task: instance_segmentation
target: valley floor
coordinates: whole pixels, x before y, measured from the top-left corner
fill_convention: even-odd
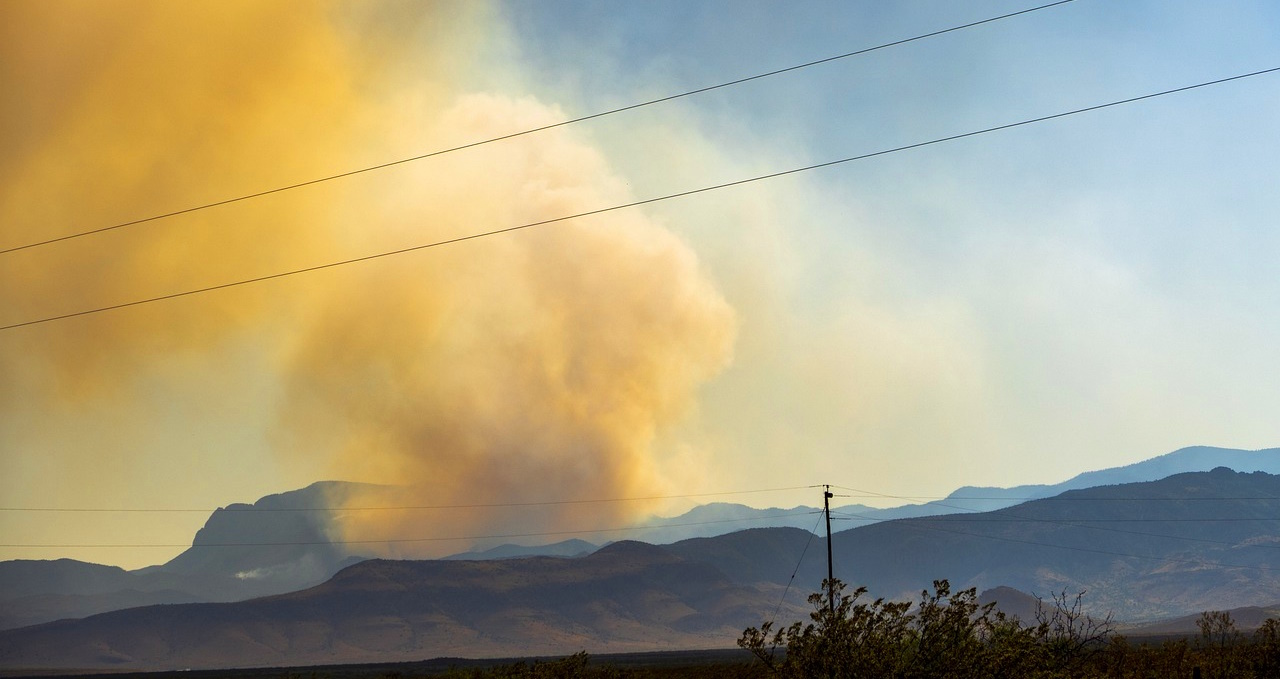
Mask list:
[[[711,650],[592,655],[583,653],[561,658],[499,659],[440,658],[415,662],[243,669],[113,673],[43,673],[24,675],[11,672],[0,673],[4,677],[25,676],[42,679],[55,679],[93,675],[107,679],[412,679],[416,678],[477,679],[693,679],[698,678],[763,679],[772,676],[769,670],[741,649],[719,649]],[[1069,667],[1046,668],[1043,677],[1107,678],[1124,679],[1203,676],[1224,679],[1273,679],[1280,676],[1280,649],[1273,640],[1239,638],[1231,644],[1207,642],[1202,638],[1178,636],[1131,639],[1116,636]]]

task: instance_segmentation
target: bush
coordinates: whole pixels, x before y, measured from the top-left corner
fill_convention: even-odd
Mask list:
[[[822,592],[808,598],[815,606],[810,625],[795,624],[774,632],[771,622],[745,631],[738,643],[762,662],[771,673],[779,677],[916,678],[926,679],[1078,676],[1084,663],[1102,648],[1113,627],[1110,616],[1100,620],[1084,616],[1080,605],[1083,593],[1072,600],[1064,593],[1054,596],[1052,606],[1041,607],[1036,624],[1027,627],[995,610],[993,604],[979,605],[974,587],[953,593],[947,580],[934,581],[932,592],[924,589],[916,606],[905,602],[859,601],[867,594],[864,587],[844,596],[845,584],[835,581],[836,603],[833,607]],[[777,648],[786,648],[779,660]]]
[[[979,605],[975,588],[952,593],[948,580],[933,583],[933,591],[923,590],[917,606],[906,602],[864,601],[865,587],[844,596],[845,583],[831,583],[837,599],[833,607],[823,592],[808,597],[815,606],[810,625],[799,623],[774,631],[771,622],[745,630],[738,644],[753,653],[775,676],[862,678],[894,677],[928,679],[1022,677],[1040,676],[1046,653],[1045,632],[1050,626],[1025,627],[994,610],[994,604]],[[780,660],[776,650],[786,648]]]
[[[994,610],[994,604],[979,605],[974,588],[952,593],[948,581],[940,580],[914,604],[866,599],[865,587],[844,595],[845,585],[837,580],[829,583],[836,594],[834,607],[823,591],[808,598],[815,607],[808,625],[798,622],[776,631],[771,622],[745,630],[737,644],[751,652],[767,672],[776,677],[848,679],[892,677],[896,679],[973,677],[978,679],[1012,677],[1038,679],[1110,677],[1185,677],[1257,679],[1280,679],[1280,621],[1268,619],[1250,639],[1237,631],[1228,613],[1207,612],[1200,619],[1201,637],[1190,641],[1182,637],[1154,645],[1133,645],[1115,634],[1112,617],[1094,618],[1084,614],[1081,604],[1084,592],[1070,597],[1065,591],[1040,604],[1034,624],[1025,625]]]

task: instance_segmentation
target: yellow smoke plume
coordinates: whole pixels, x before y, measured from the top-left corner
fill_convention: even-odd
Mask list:
[[[735,317],[686,244],[639,210],[626,210],[260,284],[10,331],[0,342],[0,403],[38,423],[6,422],[26,446],[39,446],[38,426],[75,426],[106,410],[120,415],[93,438],[115,455],[136,455],[131,429],[155,426],[156,390],[194,402],[231,392],[254,392],[269,411],[263,431],[286,464],[317,476],[394,484],[408,489],[379,500],[400,505],[489,504],[652,495],[683,471],[665,469],[654,438],[688,413],[698,387],[728,362],[734,337]],[[1,248],[99,227],[561,120],[563,112],[532,99],[466,92],[467,49],[484,38],[486,9],[473,5],[266,3],[41,3],[6,3],[0,59],[7,88],[22,96],[3,108],[0,207]],[[596,209],[630,200],[625,182],[578,132],[562,129],[366,175],[0,256],[1,322],[10,323],[231,281]],[[440,512],[351,511],[341,521],[343,539],[376,540],[601,528],[638,515],[643,504],[605,503]],[[425,555],[458,550],[459,544],[425,542],[372,544],[367,551]]]
[[[691,250],[661,226],[632,210],[565,222],[413,255],[333,276],[286,354],[285,446],[307,452],[331,448],[345,476],[414,486],[409,504],[493,504],[654,494],[670,471],[658,469],[651,445],[659,428],[684,414],[697,387],[725,363],[733,339],[732,312],[701,272]],[[403,185],[418,196],[388,210],[385,218],[402,229],[405,242],[429,242],[501,226],[533,222],[627,201],[629,195],[598,153],[564,133],[552,132],[515,145],[461,157],[413,171]],[[497,510],[476,508],[441,514],[356,512],[347,517],[350,534],[381,537],[457,535],[495,527],[518,532],[556,527],[602,528],[636,514],[644,505],[607,504]],[[512,128],[552,123],[561,115],[535,103],[484,96],[465,97],[439,118],[440,133],[482,139]]]

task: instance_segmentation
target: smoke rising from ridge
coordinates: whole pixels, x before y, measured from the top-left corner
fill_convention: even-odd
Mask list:
[[[343,477],[411,485],[432,504],[494,503],[652,494],[664,482],[650,445],[659,429],[687,411],[697,386],[721,368],[730,354],[734,325],[731,310],[700,271],[692,251],[668,231],[636,212],[621,212],[458,245],[337,276],[309,315],[309,326],[289,349],[284,430],[302,451],[330,448]],[[426,168],[413,174],[429,197],[401,209],[415,240],[426,241],[555,217],[626,201],[630,197],[597,153],[566,135],[555,132],[530,139],[515,149],[494,149],[452,161],[447,179]],[[560,115],[533,102],[469,95],[441,117],[441,130],[467,129],[463,137],[484,138],[508,129],[552,123]],[[444,520],[446,532],[498,523],[506,530],[535,530],[540,526],[601,528],[635,512],[637,507],[564,507],[550,515],[521,511],[492,516],[474,509]],[[432,521],[359,512],[348,517],[348,531],[365,537],[432,534]]]
[[[173,427],[199,447],[200,429],[181,419],[195,412],[229,428],[256,428],[294,475],[392,483],[412,488],[397,504],[464,504],[646,495],[661,491],[669,476],[653,446],[656,435],[688,413],[698,387],[728,363],[734,338],[735,316],[684,242],[639,211],[623,211],[267,283],[23,329],[0,339],[0,396],[7,449],[30,447],[56,429],[63,446],[42,463],[65,466],[63,497],[100,498],[113,478],[192,467],[230,474],[231,462],[205,459],[174,463],[189,451],[147,448],[147,431]],[[561,120],[563,113],[535,100],[466,92],[468,47],[482,32],[485,11],[478,6],[108,3],[7,5],[1,69],[24,98],[3,114],[0,208],[5,247],[128,220]],[[625,183],[591,145],[567,129],[357,177],[4,256],[0,279],[7,323],[246,278],[604,207],[631,199]],[[351,512],[342,523],[344,539],[361,540],[606,527],[645,508],[610,504],[557,506],[544,512],[480,511],[430,517],[392,512]],[[10,480],[35,458],[5,457]],[[414,554],[458,550],[426,542]]]

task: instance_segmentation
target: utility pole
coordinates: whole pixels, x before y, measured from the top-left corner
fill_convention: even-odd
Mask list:
[[[827,558],[828,574],[827,578],[828,586],[828,597],[829,611],[833,619],[835,614],[834,585],[832,558],[832,543],[830,510],[829,503],[833,495],[830,491],[830,485],[824,485],[824,511],[826,519],[827,547]]]

